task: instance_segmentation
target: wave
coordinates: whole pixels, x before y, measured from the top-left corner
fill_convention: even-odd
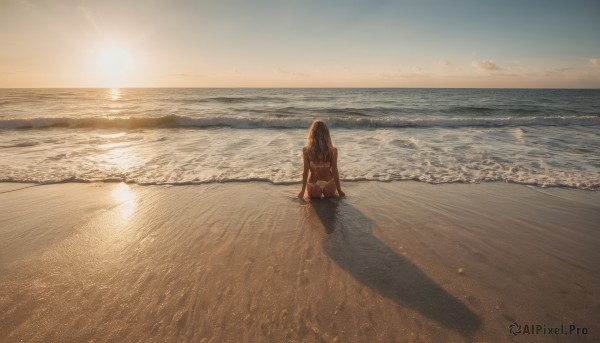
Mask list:
[[[269,178],[263,178],[259,177],[251,178],[232,178],[218,179],[164,182],[157,181],[135,180],[123,178],[89,179],[73,177],[57,180],[18,179],[18,178],[9,177],[7,178],[0,178],[0,183],[26,183],[40,185],[44,185],[70,183],[120,183],[135,184],[143,186],[150,186],[154,185],[167,186],[183,186],[217,184],[259,182],[269,183],[275,185],[299,185],[302,181],[294,180],[273,180]],[[341,182],[398,182],[409,181],[429,183],[434,185],[449,184],[472,184],[491,183],[496,182],[518,184],[526,186],[545,188],[559,188],[576,189],[592,191],[600,191],[600,183],[560,182],[552,182],[531,180],[523,181],[509,180],[501,178],[484,180],[478,179],[467,180],[465,179],[437,180],[425,179],[418,177],[401,178],[401,177],[384,179],[367,177],[358,177],[354,178],[341,178]]]
[[[178,99],[174,99],[173,102],[194,103],[201,103],[208,102],[225,103],[227,104],[232,103],[241,103],[264,102],[286,102],[286,99],[279,97],[258,96],[250,97],[238,96],[240,97],[234,97],[220,96],[218,97],[194,98]]]
[[[445,110],[445,112],[450,113],[489,113],[498,111],[500,109],[488,107],[474,106],[455,106],[449,108]]]
[[[24,142],[23,142],[12,144],[0,146],[0,147],[5,148],[25,147],[35,146],[40,144],[40,142],[28,141]]]
[[[470,106],[454,106],[446,109],[440,110],[444,113],[455,114],[484,114],[499,114],[508,113],[516,115],[527,115],[531,116],[538,115],[543,113],[544,109],[538,108],[534,106],[530,108],[520,107],[510,107],[506,108],[502,107],[492,107]],[[548,111],[547,109],[544,110]]]
[[[31,129],[54,128],[102,128],[113,129],[166,128],[196,128],[227,127],[239,129],[271,128],[304,129],[308,127],[315,118],[307,117],[276,117],[258,118],[224,117],[193,118],[184,116],[170,115],[159,117],[144,117],[115,118],[99,117],[77,118],[50,118],[6,119],[0,119],[0,129]],[[587,126],[600,125],[600,116],[534,116],[530,117],[480,118],[434,118],[418,119],[394,117],[365,118],[347,117],[320,118],[327,122],[330,127],[354,129],[389,128],[406,128],[453,127],[499,127],[540,126]]]
[[[319,115],[327,116],[329,115],[346,117],[344,116],[361,117],[372,117],[385,115],[390,113],[393,109],[369,108],[352,108],[312,107],[308,107],[286,106],[288,107],[275,108],[266,110],[264,109],[254,109],[256,108],[249,109],[245,108],[241,109],[233,109],[239,112],[256,113],[263,113],[278,117],[284,117],[287,115],[302,115],[308,113],[315,113]]]

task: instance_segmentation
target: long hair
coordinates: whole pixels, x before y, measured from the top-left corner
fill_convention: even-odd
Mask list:
[[[323,163],[330,162],[333,149],[333,143],[328,128],[324,122],[320,120],[315,120],[310,127],[307,139],[307,149],[309,160],[313,161],[316,163]]]

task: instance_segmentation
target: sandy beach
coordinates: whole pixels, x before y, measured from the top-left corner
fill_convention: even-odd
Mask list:
[[[439,342],[443,341],[498,342],[520,339],[531,341],[597,340],[599,316],[600,193],[565,189],[535,189],[520,185],[492,183],[480,185],[364,182],[346,184],[347,198],[305,202],[294,197],[299,186],[275,186],[264,183],[238,183],[185,186],[143,186],[114,183],[37,185],[0,183],[0,342],[116,341],[279,342],[285,341],[328,342]],[[513,321],[523,325],[569,326],[586,327],[587,335],[532,335],[516,338],[507,329]]]
[[[140,342],[259,343],[265,342],[388,343],[600,342],[600,0],[558,1],[164,1],[0,0],[0,299],[0,343]],[[298,198],[297,194],[338,196],[325,199]]]

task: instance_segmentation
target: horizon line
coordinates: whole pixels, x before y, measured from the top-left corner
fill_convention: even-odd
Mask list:
[[[492,89],[512,89],[535,90],[600,90],[600,87],[595,88],[577,87],[213,87],[201,86],[183,87],[161,86],[151,86],[147,87],[0,87],[0,89]]]

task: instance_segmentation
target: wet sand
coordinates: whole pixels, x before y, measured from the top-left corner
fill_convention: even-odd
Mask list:
[[[362,182],[344,184],[347,198],[304,202],[294,197],[300,186],[275,186],[263,183],[236,183],[170,187],[115,184],[58,184],[52,185],[0,184],[0,342],[111,341],[280,342],[284,341],[329,342],[409,342],[598,341],[600,333],[600,231],[600,193],[565,189],[536,189],[514,184],[436,185],[412,182]],[[513,336],[507,328],[512,323],[587,327],[588,335],[543,335]]]

